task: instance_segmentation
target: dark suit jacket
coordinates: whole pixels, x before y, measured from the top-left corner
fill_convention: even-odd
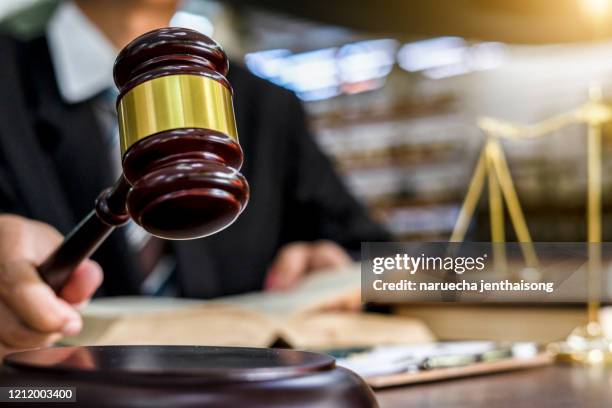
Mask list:
[[[214,236],[203,239],[170,243],[178,263],[178,281],[181,295],[193,297],[210,297],[260,289],[266,268],[282,244],[297,240],[332,239],[351,250],[359,251],[360,241],[387,240],[387,234],[368,218],[364,210],[347,192],[324,155],[320,152],[308,131],[302,107],[293,94],[256,77],[234,64],[228,77],[235,90],[235,109],[241,144],[245,152],[244,174],[251,184],[252,194],[248,207],[233,225]],[[45,38],[24,42],[0,36],[0,210],[40,220],[53,225],[65,234],[91,209],[95,198],[102,189],[112,183],[110,159],[91,102],[68,104],[60,98]],[[107,295],[137,294],[138,267],[121,231],[114,232],[94,256],[105,270],[105,281],[100,292]]]

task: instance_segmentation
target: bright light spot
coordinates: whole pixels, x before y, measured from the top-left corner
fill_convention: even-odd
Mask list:
[[[408,72],[422,72],[426,76],[433,79],[437,79],[460,75],[476,71],[491,69],[501,65],[505,58],[505,45],[501,43],[491,42],[478,43],[471,45],[461,38],[457,37],[442,37],[405,44],[399,51],[397,57],[399,65]]]
[[[200,32],[210,37],[213,35],[214,29],[212,22],[205,16],[184,11],[177,11],[170,21],[170,26],[176,27],[180,27],[189,28]]]
[[[320,100],[343,94],[351,94],[369,91],[381,88],[397,61],[402,68],[410,72],[421,72],[429,78],[438,79],[498,67],[504,60],[507,52],[503,43],[487,42],[471,44],[458,37],[440,37],[406,44],[398,51],[399,45],[397,41],[392,39],[374,39],[347,44],[337,48],[328,48],[294,54],[288,49],[275,49],[250,53],[245,56],[246,66],[256,75],[294,91],[303,100]]]
[[[582,8],[585,13],[593,17],[601,17],[601,16],[609,13],[611,9],[612,1],[610,0],[579,0]]]
[[[467,48],[467,43],[462,39],[458,37],[442,37],[405,44],[399,51],[397,56],[399,65],[408,72],[415,72],[433,68],[455,64],[461,61]]]
[[[382,87],[384,83],[384,79],[390,72],[395,62],[394,55],[398,46],[396,40],[386,39],[378,39],[359,42],[345,45],[339,48],[328,48],[293,54],[289,50],[279,49],[250,53],[245,56],[247,67],[255,74],[294,91],[301,99],[310,101],[330,98],[344,93],[348,94],[364,92]]]
[[[589,364],[598,365],[603,363],[605,359],[605,354],[602,350],[596,349],[592,349],[594,350],[589,350],[587,353],[587,357],[586,359]]]
[[[397,41],[390,39],[380,39],[360,42],[346,45],[341,48],[338,53],[338,64],[339,74],[343,82],[348,82],[352,83],[386,77],[390,72],[395,62],[394,55],[398,47]]]
[[[338,80],[335,61],[336,49],[331,48],[295,54],[285,59],[285,64],[280,73],[280,78],[281,82],[298,93],[336,87],[338,84]]]
[[[468,58],[468,62],[474,70],[478,70],[478,71],[496,68],[502,64],[506,57],[506,47],[503,43],[493,42],[485,42],[481,43],[475,44],[470,47]]]
[[[280,80],[281,71],[284,65],[284,60],[292,54],[290,50],[284,49],[274,49],[265,51],[250,53],[245,55],[245,62],[249,70],[256,75],[262,78],[267,79],[277,84],[281,85]]]

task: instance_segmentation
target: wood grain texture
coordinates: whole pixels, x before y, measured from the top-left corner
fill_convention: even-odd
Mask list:
[[[565,365],[554,365],[528,370],[449,381],[400,387],[378,391],[376,395],[381,408],[417,407],[456,408],[468,408],[493,407],[498,408],[547,407],[564,408],[600,408],[612,406],[612,369],[600,367],[588,367]]]

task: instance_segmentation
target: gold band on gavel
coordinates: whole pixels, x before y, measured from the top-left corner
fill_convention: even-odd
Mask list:
[[[153,79],[138,85],[126,93],[118,103],[118,114],[121,149],[122,155],[136,142],[156,133],[172,129],[185,128],[203,128],[215,130],[227,135],[237,140],[237,133],[233,108],[231,91],[219,82],[207,77],[195,75],[171,75]]]

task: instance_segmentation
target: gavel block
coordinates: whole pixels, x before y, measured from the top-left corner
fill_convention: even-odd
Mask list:
[[[320,354],[290,350],[228,347],[166,346],[98,346],[94,347],[68,347],[16,353],[6,357],[5,367],[0,373],[0,382],[17,386],[73,387],[77,401],[65,403],[67,407],[168,408],[222,407],[273,408],[313,407],[330,408],[357,408],[376,407],[375,400],[367,385],[355,374],[345,369],[336,367],[333,358]]]
[[[187,239],[203,237],[215,233],[231,224],[246,206],[250,187],[239,171],[244,157],[238,141],[232,103],[232,89],[225,77],[228,69],[228,59],[218,44],[196,31],[178,28],[164,28],[144,34],[123,49],[116,60],[114,78],[119,91],[117,105],[121,142],[123,174],[114,186],[102,192],[95,203],[95,209],[70,233],[63,243],[37,270],[52,288],[58,292],[75,267],[93,252],[113,229],[131,219],[153,235],[168,239]],[[288,350],[194,346],[105,346],[99,347],[59,347],[20,352],[7,356],[0,371],[0,384],[11,386],[75,387],[76,403],[68,402],[64,406],[101,407],[325,407],[375,407],[376,403],[368,386],[354,373],[336,366],[333,358],[320,354]]]

